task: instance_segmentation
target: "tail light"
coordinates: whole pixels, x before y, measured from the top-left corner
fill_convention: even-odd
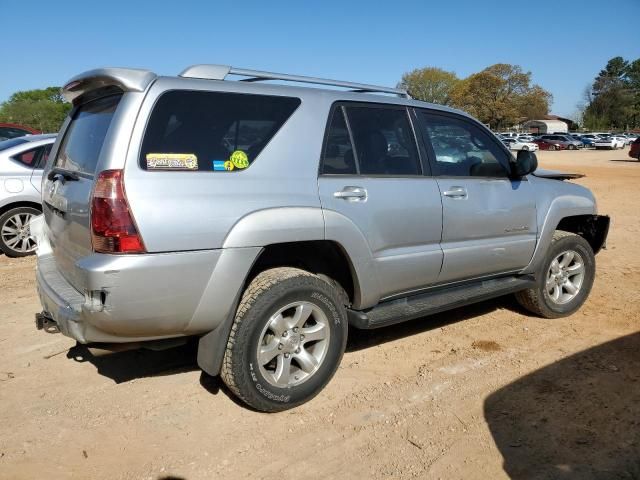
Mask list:
[[[105,170],[99,174],[94,187],[91,204],[91,219],[92,241],[94,251],[102,253],[145,253],[145,248],[136,226],[125,195],[122,170]]]

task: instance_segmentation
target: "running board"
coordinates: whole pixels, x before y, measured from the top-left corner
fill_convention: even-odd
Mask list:
[[[353,326],[360,329],[373,329],[399,323],[500,296],[535,286],[535,279],[531,276],[511,276],[475,282],[457,286],[439,288],[423,293],[394,300],[385,301],[372,308],[362,311],[348,310],[349,323]]]

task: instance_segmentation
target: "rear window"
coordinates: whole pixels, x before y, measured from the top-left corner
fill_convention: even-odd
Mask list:
[[[171,91],[162,95],[155,105],[147,127],[141,150],[140,165],[143,169],[160,170],[238,171],[248,167],[256,158],[300,104],[300,99],[288,97],[241,94],[223,92]]]
[[[0,141],[0,151],[2,151],[27,142],[29,141],[23,138],[12,138],[14,139],[3,140],[5,141]]]
[[[58,156],[55,162],[55,167],[67,170],[91,174],[95,173],[98,160],[107,132],[120,99],[122,95],[114,95],[89,102],[79,107],[75,112],[60,147]]]

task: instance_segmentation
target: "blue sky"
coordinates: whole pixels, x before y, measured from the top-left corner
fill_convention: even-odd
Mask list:
[[[249,68],[317,76],[394,86],[405,71],[424,66],[438,66],[464,77],[495,63],[514,63],[533,73],[533,80],[554,94],[553,114],[572,115],[585,88],[610,58],[619,55],[632,60],[640,57],[640,0],[581,1],[575,0],[526,2],[477,0],[432,1],[275,1],[135,1],[108,0],[103,2],[78,1],[0,0],[0,14],[3,37],[2,71],[0,75],[0,101],[6,100],[14,91],[62,84],[80,71],[102,66],[122,66],[147,68],[161,74],[173,75],[193,63],[217,63]]]

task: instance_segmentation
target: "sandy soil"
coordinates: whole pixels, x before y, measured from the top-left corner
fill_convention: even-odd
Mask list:
[[[613,216],[607,251],[598,254],[598,275],[589,300],[580,311],[567,319],[545,320],[527,315],[508,297],[373,332],[351,332],[348,350],[334,379],[316,399],[293,411],[271,415],[256,413],[236,403],[216,379],[205,376],[196,368],[193,348],[184,347],[164,352],[129,352],[82,362],[69,339],[36,331],[32,320],[39,307],[34,290],[34,259],[0,259],[0,478],[185,479],[238,478],[436,478],[449,479],[552,478],[640,478],[640,163],[630,161],[626,151],[540,152],[541,166],[588,174],[577,182],[594,189],[601,211]]]

